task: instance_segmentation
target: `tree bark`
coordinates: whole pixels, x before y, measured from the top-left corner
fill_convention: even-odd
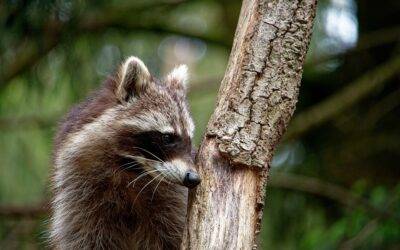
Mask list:
[[[260,229],[265,189],[269,166],[273,151],[285,130],[294,111],[297,100],[304,60],[312,32],[312,26],[316,8],[316,0],[245,0],[243,3],[227,70],[221,84],[216,109],[208,124],[197,158],[197,166],[202,179],[201,185],[191,193],[189,198],[188,223],[181,249],[247,249],[256,248],[256,239]]]

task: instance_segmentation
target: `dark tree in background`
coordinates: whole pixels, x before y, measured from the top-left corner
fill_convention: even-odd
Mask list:
[[[260,234],[261,245],[273,249],[398,249],[400,245],[400,200],[399,171],[400,147],[400,52],[400,2],[396,0],[379,1],[367,0],[319,0],[312,40],[306,60],[296,112],[271,164],[264,215]],[[142,58],[158,76],[180,62],[188,64],[192,75],[190,100],[197,128],[196,140],[198,145],[214,107],[216,95],[228,60],[242,1],[212,0],[97,1],[5,1],[0,2],[0,245],[0,249],[43,248],[46,225],[47,175],[49,167],[52,138],[57,119],[76,102],[84,97],[106,77],[124,57],[134,54]]]

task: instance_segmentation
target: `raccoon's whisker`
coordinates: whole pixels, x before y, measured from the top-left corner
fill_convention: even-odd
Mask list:
[[[136,167],[141,164],[133,164],[135,165],[128,166],[122,169],[122,170],[133,169],[140,169],[140,167]]]
[[[138,163],[134,161],[131,162],[127,163],[126,163],[120,166],[119,167],[119,168],[115,170],[113,174],[117,174],[122,171],[129,169],[136,169],[140,169],[140,167],[138,167],[135,166],[137,166],[141,163]],[[134,168],[133,168],[134,166],[137,168]],[[124,167],[125,166],[127,167]]]
[[[146,171],[146,170],[143,172],[137,177],[132,181],[128,183],[127,187],[129,187],[132,183],[132,188],[134,188],[135,183],[141,178],[147,175],[151,175],[149,174],[156,172],[160,172],[162,175],[163,173],[159,171],[163,171],[167,169],[155,169],[157,170]]]
[[[165,180],[169,186],[170,184],[171,186],[172,182],[166,179]]]
[[[152,162],[163,163],[163,162],[156,160],[150,159],[145,157],[139,156],[132,156],[137,159],[142,159],[143,160]]]
[[[150,184],[160,176],[163,174],[161,173],[155,177],[151,180],[144,186],[143,187],[139,192],[133,202],[133,205],[143,190]]]
[[[142,167],[138,166],[141,164],[139,163],[134,163],[134,164],[126,166],[127,167],[121,168],[121,170],[134,169],[139,169]]]
[[[160,179],[160,180],[156,186],[152,194],[151,201],[152,202],[156,191],[159,186],[161,183],[165,178],[165,176],[162,176]]]
[[[142,173],[132,181],[127,184],[127,188],[128,187],[132,184],[133,184],[132,188],[133,188],[136,181],[144,176],[151,174],[151,173],[159,171],[160,170],[153,170],[151,171],[145,171]]]
[[[140,164],[134,161],[128,163],[127,163],[126,163],[122,165],[120,165],[118,169],[120,170],[118,171],[121,171],[131,167],[134,167]]]
[[[136,161],[130,161],[132,162],[128,162],[124,164],[120,165],[120,167],[123,167],[129,165],[133,163],[136,163]]]
[[[165,163],[163,160],[151,152],[143,148],[139,147],[132,147],[140,150],[144,150],[143,151],[148,153],[163,163]]]
[[[145,157],[140,156],[124,155],[124,157],[130,158],[135,160],[138,159],[142,159],[146,161],[156,162],[159,163],[164,163],[157,160],[150,159]]]
[[[175,179],[180,179],[179,173],[178,175],[176,172],[177,171],[173,171],[173,167],[169,166],[171,167],[167,167],[169,171],[169,173],[173,173],[169,175],[173,177],[177,178]],[[164,156],[166,159],[167,157],[167,155],[166,155],[164,150],[158,145],[157,145],[160,150]]]

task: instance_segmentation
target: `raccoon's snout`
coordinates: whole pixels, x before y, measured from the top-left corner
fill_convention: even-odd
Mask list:
[[[189,188],[193,188],[200,184],[201,180],[200,176],[195,172],[190,170],[186,172],[185,175],[183,183],[183,185]]]
[[[162,170],[165,174],[167,176],[168,180],[172,182],[189,188],[193,188],[198,185],[201,181],[201,179],[197,172],[194,169],[193,163],[187,159],[174,159],[170,161],[164,163]]]

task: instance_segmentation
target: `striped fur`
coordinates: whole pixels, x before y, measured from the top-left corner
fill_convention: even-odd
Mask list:
[[[60,125],[55,141],[54,154],[54,168],[52,183],[54,195],[50,234],[51,243],[55,249],[179,249],[186,214],[187,188],[182,186],[185,171],[193,170],[191,137],[193,136],[194,126],[187,107],[186,96],[187,68],[183,66],[176,68],[162,81],[153,78],[142,61],[135,57],[130,57],[121,66],[116,74],[108,79],[100,89],[94,93],[84,102],[73,109]],[[174,141],[165,143],[165,138]]]

